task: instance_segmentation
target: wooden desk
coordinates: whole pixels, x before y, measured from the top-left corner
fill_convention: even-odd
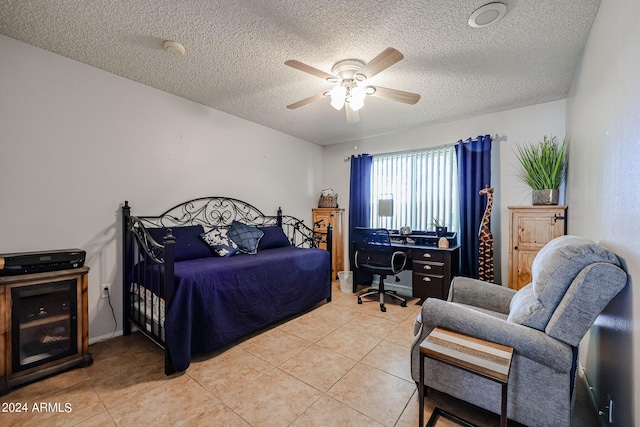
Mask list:
[[[513,354],[513,348],[440,328],[436,326],[420,345],[419,390],[419,422],[420,427],[424,426],[424,358],[427,357],[467,371],[502,384],[501,420],[500,427],[507,427],[507,388],[511,363]],[[429,421],[428,426],[434,425],[438,415],[444,415],[454,420],[458,418],[441,409],[436,408]],[[472,425],[463,420],[462,425]]]
[[[442,299],[447,299],[451,282],[453,278],[459,273],[459,259],[460,247],[456,246],[446,249],[440,249],[436,247],[430,246],[410,244],[400,244],[392,243],[392,247],[397,250],[401,250],[407,254],[407,269],[413,270],[412,279],[412,293],[413,297],[420,298],[421,302],[430,297]]]
[[[407,254],[407,261],[406,270],[413,270],[412,279],[412,296],[419,299],[421,304],[427,298],[432,297],[442,299],[447,299],[451,282],[459,271],[460,246],[454,246],[447,249],[440,249],[433,246],[392,242],[391,246],[396,250],[401,250]],[[353,289],[354,293],[358,284],[365,284],[363,276],[354,265],[355,277]]]

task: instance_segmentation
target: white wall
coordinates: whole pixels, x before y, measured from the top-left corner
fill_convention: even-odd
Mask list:
[[[349,183],[350,163],[343,160],[347,156],[364,153],[375,154],[436,146],[455,143],[459,140],[488,134],[495,138],[496,133],[499,137],[492,143],[492,184],[495,188],[491,227],[495,242],[495,257],[496,280],[506,286],[508,281],[508,206],[531,205],[530,188],[519,181],[517,170],[518,163],[514,151],[517,144],[540,141],[544,135],[554,135],[562,138],[565,134],[565,100],[551,102],[467,119],[438,125],[420,127],[398,134],[382,136],[324,147],[324,186],[332,188],[340,195],[338,199],[341,207],[347,208],[346,219],[348,217]],[[427,97],[420,102],[429,102]]]
[[[178,203],[200,196],[229,196],[248,201],[267,214],[274,214],[280,205],[286,214],[297,216],[311,223],[311,208],[316,206],[322,183],[322,147],[122,78],[0,35],[0,192],[0,253],[80,247],[87,251],[87,264],[91,269],[89,276],[90,338],[109,337],[115,328],[107,301],[99,299],[99,285],[112,283],[112,301],[116,312],[118,331],[122,328],[119,208],[125,199],[129,201],[135,214],[157,214]]]
[[[614,401],[614,426],[630,426],[640,422],[640,323],[638,319],[640,311],[640,294],[632,289],[640,276],[640,132],[640,56],[638,52],[640,4],[637,0],[603,0],[586,45],[581,65],[578,69],[567,105],[567,127],[572,136],[572,145],[570,149],[570,168],[567,186],[567,198],[569,206],[569,232],[590,238],[613,250],[624,259],[632,279],[631,283],[610,305],[593,327],[587,344],[581,346],[581,359],[598,400],[599,408],[604,411],[607,393]]]

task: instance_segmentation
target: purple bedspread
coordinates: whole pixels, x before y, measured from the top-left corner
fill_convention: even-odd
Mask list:
[[[330,296],[330,261],[328,252],[320,249],[307,249],[292,247],[284,247],[260,251],[254,255],[241,254],[226,258],[213,257],[175,262],[176,293],[166,315],[166,341],[174,368],[179,372],[187,369],[192,355],[205,353],[222,347],[243,336],[307,309]]]

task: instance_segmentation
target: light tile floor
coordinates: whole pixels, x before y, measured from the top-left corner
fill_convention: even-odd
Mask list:
[[[175,425],[198,426],[399,426],[417,426],[418,404],[416,385],[411,378],[409,349],[413,338],[413,322],[420,308],[413,299],[405,308],[389,300],[386,313],[382,313],[376,300],[358,305],[354,294],[341,292],[335,282],[332,303],[322,305],[301,316],[278,325],[219,352],[194,360],[186,373],[164,377],[162,353],[141,334],[117,338],[90,346],[95,363],[88,368],[72,370],[16,389],[0,398],[1,402],[26,403],[29,413],[0,413],[0,426],[156,426]],[[498,417],[431,390],[425,404],[427,420],[434,406],[439,406],[482,426],[498,425]],[[579,397],[572,426],[598,426],[596,416],[587,399]],[[36,402],[59,403],[63,411],[35,413],[31,410]],[[64,411],[66,402],[70,404],[70,410]],[[437,425],[448,426],[447,419]]]

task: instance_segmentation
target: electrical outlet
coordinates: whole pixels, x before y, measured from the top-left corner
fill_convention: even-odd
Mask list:
[[[110,294],[110,290],[111,286],[110,284],[103,284],[101,287],[101,298],[109,298]]]

